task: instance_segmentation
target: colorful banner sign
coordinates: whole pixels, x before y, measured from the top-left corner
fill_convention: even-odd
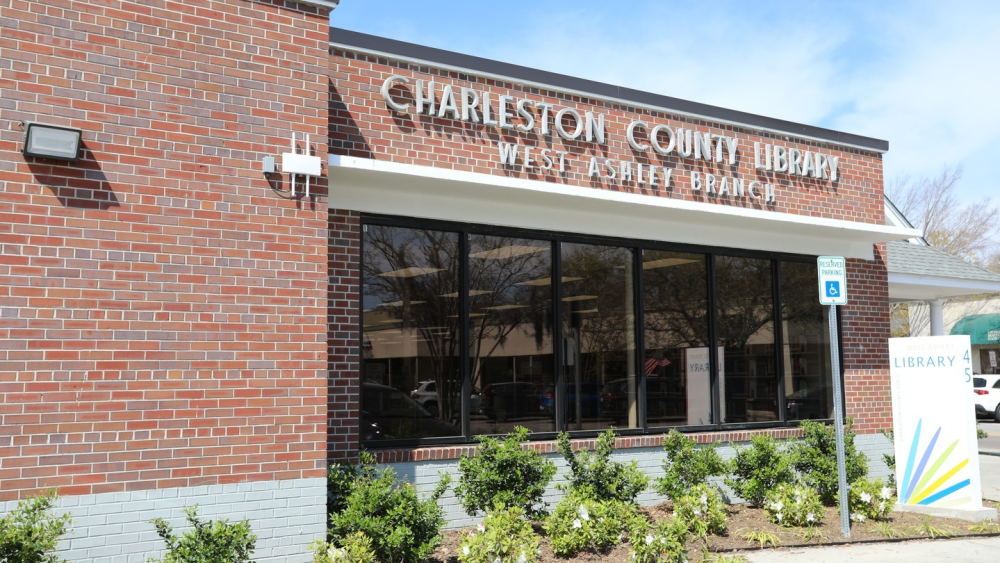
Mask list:
[[[889,339],[890,370],[893,402],[894,435],[898,502],[903,505],[964,510],[982,510],[982,496],[974,409],[970,343],[969,336],[931,336]]]

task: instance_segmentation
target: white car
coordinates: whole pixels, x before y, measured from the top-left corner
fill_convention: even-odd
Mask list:
[[[431,380],[418,382],[418,387],[411,392],[411,397],[419,403],[433,416],[439,417],[439,399],[435,381]],[[477,389],[473,388],[470,397],[470,408],[472,413],[478,413],[480,409],[481,397]],[[457,392],[454,398],[453,408],[457,410],[461,408],[457,401]]]
[[[992,417],[998,422],[1000,422],[1000,392],[1000,375],[980,375],[976,374],[973,378],[975,398],[975,411],[977,417]]]

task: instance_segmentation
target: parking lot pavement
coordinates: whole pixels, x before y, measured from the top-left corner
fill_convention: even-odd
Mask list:
[[[979,456],[981,481],[983,498],[992,501],[1000,501],[1000,457],[992,455],[981,455]]]
[[[751,563],[842,563],[846,561],[853,563],[936,563],[942,562],[957,563],[995,563],[1000,546],[1000,537],[929,541],[925,540],[887,543],[874,543],[844,546],[804,548],[797,549],[756,551],[744,554]]]
[[[978,440],[979,452],[1000,455],[1000,423],[991,420],[979,420],[979,428],[989,434],[987,438]]]

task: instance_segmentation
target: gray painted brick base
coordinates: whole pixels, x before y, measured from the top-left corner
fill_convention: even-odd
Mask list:
[[[234,521],[248,519],[257,538],[253,560],[259,563],[305,563],[313,559],[307,547],[311,540],[325,537],[326,519],[326,480],[321,478],[314,478],[115,493],[59,497],[57,513],[70,512],[73,517],[72,531],[59,543],[61,557],[72,563],[140,563],[152,556],[162,556],[165,547],[149,521],[158,516],[166,519],[179,535],[187,528],[183,508],[199,504],[199,516],[208,519],[224,518]],[[16,506],[16,502],[0,502],[0,513],[7,513]]]
[[[429,495],[442,474],[451,474],[454,483],[458,479],[457,460],[410,462],[390,464],[401,477],[414,484],[422,496]],[[890,473],[882,458],[883,453],[892,454],[892,443],[880,434],[856,435],[855,443],[858,449],[867,455],[870,478],[886,478]],[[635,460],[640,468],[653,480],[663,475],[662,465],[663,449],[658,447],[621,450],[612,455],[614,460],[627,462]],[[451,489],[439,500],[445,511],[446,526],[453,529],[474,526],[481,518],[467,516]],[[550,509],[565,496],[556,486],[566,482],[567,465],[559,454],[547,454],[556,465],[558,471],[543,498]],[[642,505],[654,505],[666,500],[651,488],[641,494],[637,500]],[[723,460],[729,460],[736,452],[730,445],[722,445],[717,449]],[[712,479],[725,492],[729,492],[720,479]],[[742,502],[739,498],[729,494],[731,501]],[[741,442],[739,446],[747,445]]]

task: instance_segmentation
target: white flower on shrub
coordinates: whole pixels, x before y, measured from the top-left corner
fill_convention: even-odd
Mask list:
[[[517,560],[517,563],[526,563],[526,555],[524,551],[521,551],[521,552]]]
[[[579,513],[581,519],[585,521],[589,520],[589,513],[585,505],[581,504],[579,507],[578,513]]]
[[[783,502],[781,501],[776,501],[772,506],[772,508],[776,511],[781,511],[784,506]]]
[[[331,545],[330,549],[328,551],[328,556],[331,561],[336,561],[342,557],[344,553],[344,550],[336,548],[336,547]]]
[[[782,513],[779,512],[775,514],[776,519],[779,523],[782,522],[783,517]]]
[[[879,505],[879,510],[880,512],[885,510],[886,504],[886,502],[885,501],[881,501]]]
[[[814,522],[815,520],[815,515],[812,513],[810,513],[806,515],[806,521],[809,522]]]
[[[477,524],[477,528],[479,532],[485,532],[486,528],[485,527],[485,523],[483,522],[481,522]]]
[[[647,545],[651,545],[653,543],[654,539],[652,535],[647,535],[645,539]]]
[[[881,498],[887,500],[891,498],[892,492],[888,487],[883,487],[881,490],[880,494]]]
[[[865,503],[869,503],[872,499],[871,495],[867,492],[861,492],[860,497],[861,501]]]
[[[572,524],[573,529],[578,529],[582,527],[582,523],[579,519],[575,519]]]
[[[468,556],[470,553],[470,548],[467,546],[463,546],[462,551],[465,556]]]
[[[708,499],[707,494],[704,494],[704,492],[700,498],[700,502],[704,505],[706,505]]]

